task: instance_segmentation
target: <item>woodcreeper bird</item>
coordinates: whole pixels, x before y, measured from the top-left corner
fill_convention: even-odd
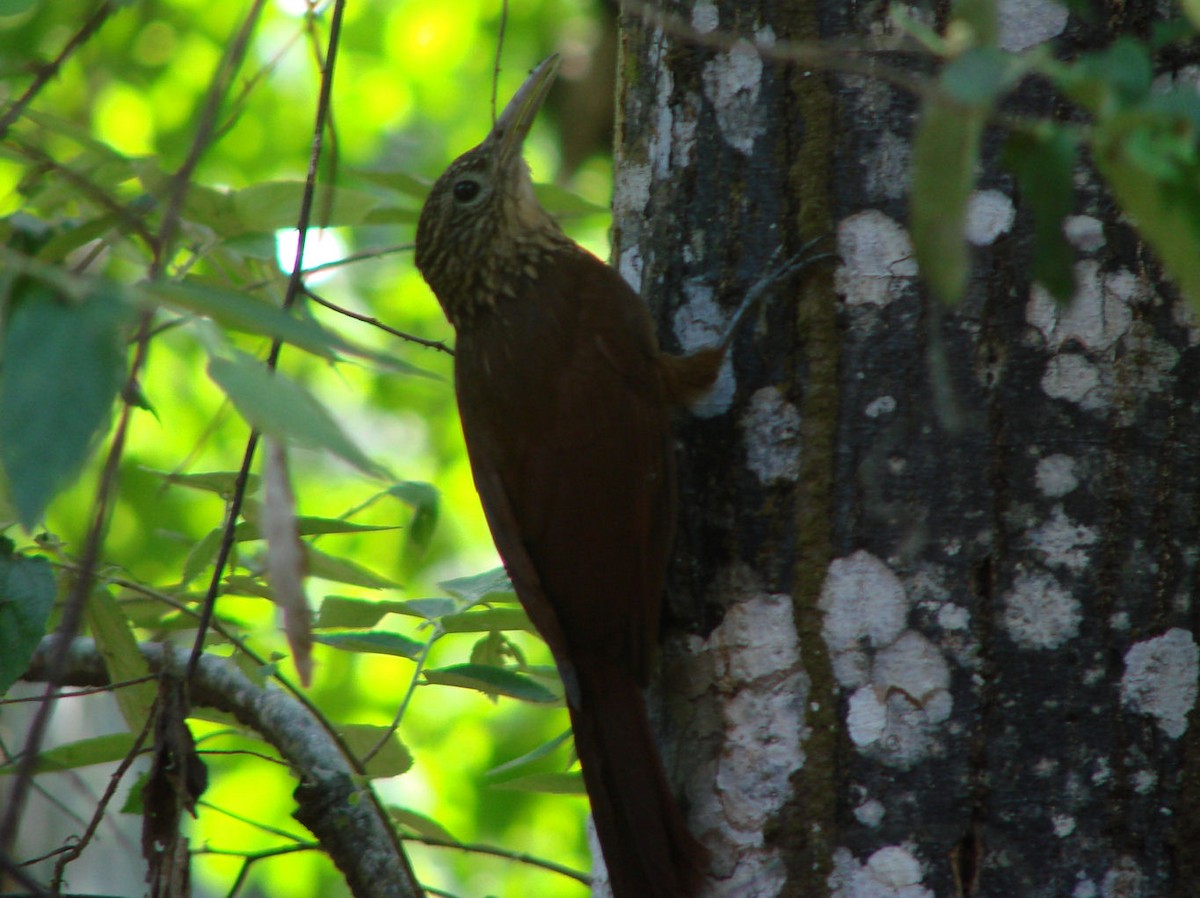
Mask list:
[[[527,614],[551,649],[561,675],[595,825],[615,898],[691,898],[700,888],[709,855],[687,828],[665,777],[641,692],[649,679],[659,631],[661,604],[677,509],[670,418],[672,407],[695,398],[713,383],[729,342],[681,358],[661,352],[644,302],[616,271],[570,240],[535,198],[528,167],[522,158],[522,145],[557,73],[558,57],[553,55],[537,67],[510,101],[483,142],[454,161],[431,189],[419,219],[415,261],[456,331],[455,382],[462,427],[477,489],[496,545]]]

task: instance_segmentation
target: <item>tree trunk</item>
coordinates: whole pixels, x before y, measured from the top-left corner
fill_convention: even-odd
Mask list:
[[[668,20],[631,5],[623,11],[613,260],[653,306],[666,347],[687,350],[710,341],[778,247],[788,256],[813,236],[835,235],[839,261],[784,283],[736,339],[731,364],[711,398],[679,421],[682,510],[658,710],[666,755],[696,831],[715,853],[711,896],[1100,898],[1192,895],[1200,879],[1200,742],[1187,717],[1197,698],[1196,614],[1200,471],[1200,327],[1086,167],[1078,169],[1079,205],[1066,231],[1078,253],[1078,295],[1061,308],[1030,282],[1031,217],[998,160],[1001,135],[990,132],[968,222],[976,266],[966,300],[949,309],[931,302],[918,279],[905,222],[915,98],[868,76],[822,73],[764,58],[757,45],[875,34],[886,28],[886,5],[701,0]],[[1001,2],[1002,44],[1013,50],[1056,38],[1067,53],[1106,45],[1123,29],[1144,37],[1154,14],[1127,8],[1085,29],[1051,0]],[[1036,85],[1021,89],[1011,111],[1027,116],[1064,115],[1062,104]]]

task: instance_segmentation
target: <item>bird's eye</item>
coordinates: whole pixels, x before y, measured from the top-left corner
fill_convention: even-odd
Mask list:
[[[478,196],[481,190],[481,185],[479,181],[471,178],[465,178],[456,182],[453,187],[453,196],[457,202],[465,204],[470,202]]]

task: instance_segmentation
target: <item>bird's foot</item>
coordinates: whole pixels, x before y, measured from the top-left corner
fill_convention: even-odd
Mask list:
[[[771,290],[798,274],[822,262],[837,258],[837,253],[828,251],[818,251],[829,239],[829,235],[823,235],[807,242],[793,255],[781,264],[776,263],[782,252],[782,247],[777,247],[768,260],[768,271],[750,287],[738,309],[730,321],[721,345],[728,345],[746,313],[760,303]]]

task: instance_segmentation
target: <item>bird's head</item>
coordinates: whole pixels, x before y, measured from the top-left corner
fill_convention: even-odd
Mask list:
[[[486,300],[478,292],[505,293],[504,271],[527,244],[536,243],[541,232],[560,233],[555,221],[541,208],[534,195],[529,170],[522,156],[523,143],[557,73],[561,59],[554,53],[535,68],[498,117],[486,139],[454,161],[434,184],[423,206],[417,229],[415,263],[456,325],[461,305]]]

